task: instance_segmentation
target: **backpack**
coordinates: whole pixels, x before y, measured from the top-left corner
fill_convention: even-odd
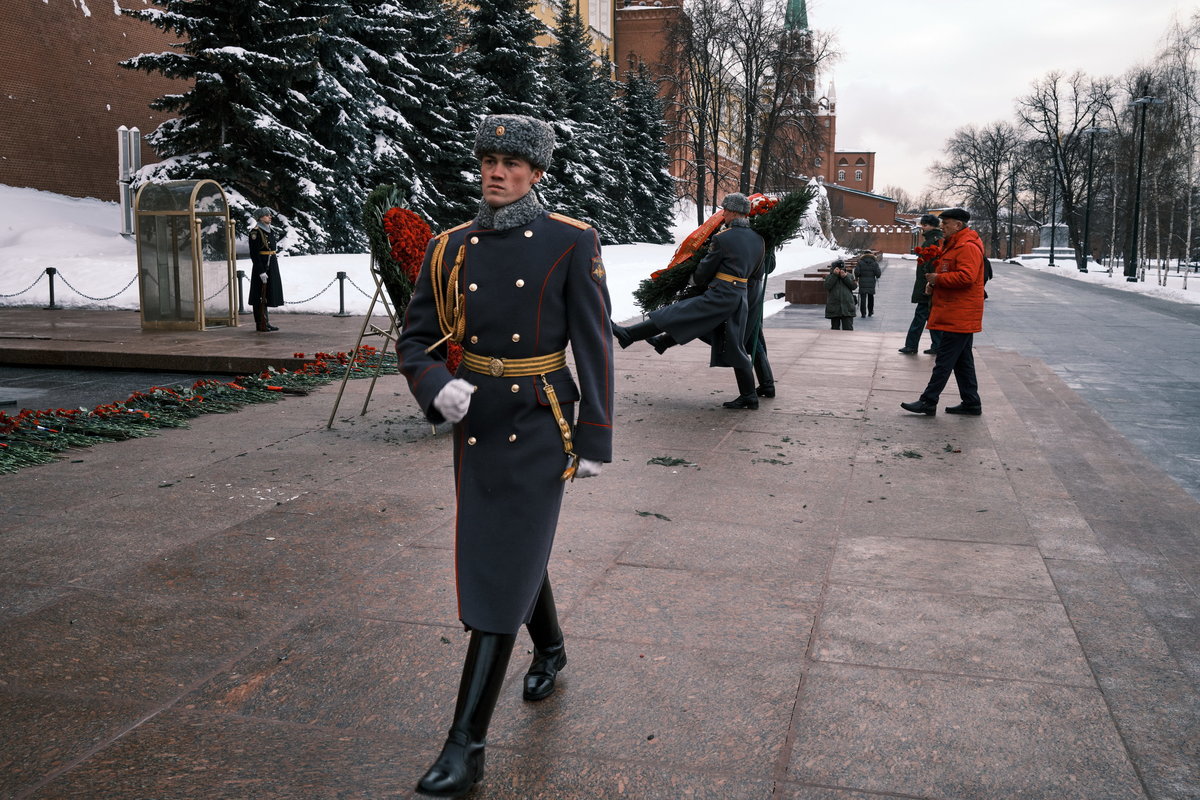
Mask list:
[[[984,280],[985,284],[992,279],[993,275],[992,267],[989,260],[985,257],[983,257],[983,266]]]

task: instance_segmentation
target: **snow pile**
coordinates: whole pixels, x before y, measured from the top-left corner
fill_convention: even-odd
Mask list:
[[[55,267],[55,305],[78,308],[138,310],[139,306],[135,247],[132,240],[119,235],[120,214],[117,203],[72,198],[41,191],[0,185],[0,306],[44,306],[50,301],[46,267]],[[339,311],[337,272],[346,271],[345,311],[365,315],[375,288],[366,253],[279,257],[287,306],[274,312],[331,313]],[[640,281],[668,263],[677,245],[633,244],[604,247],[603,254],[613,306],[613,320],[623,321],[641,314],[632,297]],[[784,246],[778,254],[776,274],[802,270],[831,261],[837,255],[827,247],[813,247],[797,240]],[[695,214],[684,208],[677,215],[674,236],[678,242],[695,228]],[[238,260],[238,268],[249,274],[249,258]],[[781,300],[768,306],[770,314],[784,307]]]
[[[1176,272],[1174,267],[1161,273],[1155,268],[1147,268],[1144,282],[1127,282],[1121,267],[1116,267],[1110,276],[1108,268],[1091,263],[1087,273],[1079,272],[1073,256],[1056,261],[1056,267],[1048,267],[1048,260],[1038,259],[1021,260],[1013,259],[1008,262],[1030,269],[1119,290],[1134,292],[1174,301],[1200,305],[1200,274],[1193,273],[1186,276],[1186,289],[1184,274]],[[1158,285],[1159,276],[1164,275],[1165,285]],[[1000,266],[997,259],[993,267]]]

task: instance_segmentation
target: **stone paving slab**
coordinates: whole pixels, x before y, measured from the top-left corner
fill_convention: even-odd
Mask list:
[[[620,351],[615,461],[601,477],[569,485],[552,567],[570,654],[557,694],[538,705],[519,699],[530,643],[522,633],[490,735],[488,776],[474,798],[802,798],[806,800],[1195,797],[1200,794],[1200,678],[1194,646],[1195,502],[1138,455],[1039,361],[983,346],[976,351],[986,408],[983,418],[915,417],[898,409],[926,380],[931,360],[895,354],[901,334],[884,332],[882,297],[876,315],[853,333],[798,329],[769,331],[781,392],[755,413],[720,409],[733,390],[727,371],[707,369],[704,348]],[[67,460],[0,477],[7,515],[0,525],[0,795],[16,798],[404,798],[439,747],[450,716],[466,637],[454,620],[451,476],[447,430],[422,422],[398,377],[385,376],[363,416],[366,381],[351,381],[332,431],[325,428],[338,387],[193,421],[190,428],[72,453]],[[348,347],[325,339],[327,320],[313,320],[301,352]],[[683,458],[687,464],[648,464],[661,455]]]

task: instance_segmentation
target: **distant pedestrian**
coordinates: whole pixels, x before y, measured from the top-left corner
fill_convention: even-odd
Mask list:
[[[825,316],[831,321],[831,330],[853,330],[853,324],[856,312],[856,305],[853,291],[858,285],[850,268],[840,259],[831,264],[830,272],[826,276],[824,280],[827,296]]]
[[[876,284],[882,273],[877,256],[874,252],[867,250],[859,259],[854,269],[854,275],[858,283],[861,317],[873,316]]]
[[[917,401],[900,405],[907,411],[928,415],[936,415],[938,399],[951,374],[955,376],[961,399],[960,404],[946,408],[947,413],[979,416],[982,410],[972,352],[973,334],[982,330],[984,295],[983,243],[978,234],[967,226],[971,216],[964,208],[953,208],[942,213],[941,218],[945,237],[935,270],[926,277],[932,298],[928,328],[942,332],[932,373],[927,387]]]
[[[943,236],[940,218],[932,214],[924,214],[918,222],[922,232],[922,244],[912,250],[917,256],[916,274],[910,301],[916,305],[904,345],[898,352],[905,354],[914,354],[918,352],[921,333],[925,328],[929,317],[931,296],[927,291],[927,275],[934,271],[937,258],[940,253]],[[931,330],[931,347],[926,353],[935,354],[940,337],[940,332]]]
[[[275,213],[271,208],[263,207],[255,211],[256,226],[251,229],[248,236],[252,266],[249,293],[257,331],[262,332],[278,331],[277,327],[270,324],[268,308],[282,306],[284,302],[280,272],[276,252],[278,233],[272,224]]]

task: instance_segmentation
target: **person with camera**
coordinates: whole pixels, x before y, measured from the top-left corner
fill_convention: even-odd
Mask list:
[[[833,262],[824,280],[827,297],[825,316],[830,319],[832,330],[852,330],[857,309],[853,292],[858,285],[852,270],[842,259]]]
[[[925,390],[915,402],[901,403],[902,408],[913,413],[935,416],[939,397],[951,374],[955,376],[962,403],[946,408],[947,413],[979,416],[982,410],[972,352],[973,333],[981,331],[984,306],[984,250],[982,241],[978,234],[967,226],[971,215],[963,208],[951,208],[940,215],[945,236],[941,253],[936,262],[935,270],[926,276],[927,287],[932,300],[928,328],[941,333],[931,377]]]

